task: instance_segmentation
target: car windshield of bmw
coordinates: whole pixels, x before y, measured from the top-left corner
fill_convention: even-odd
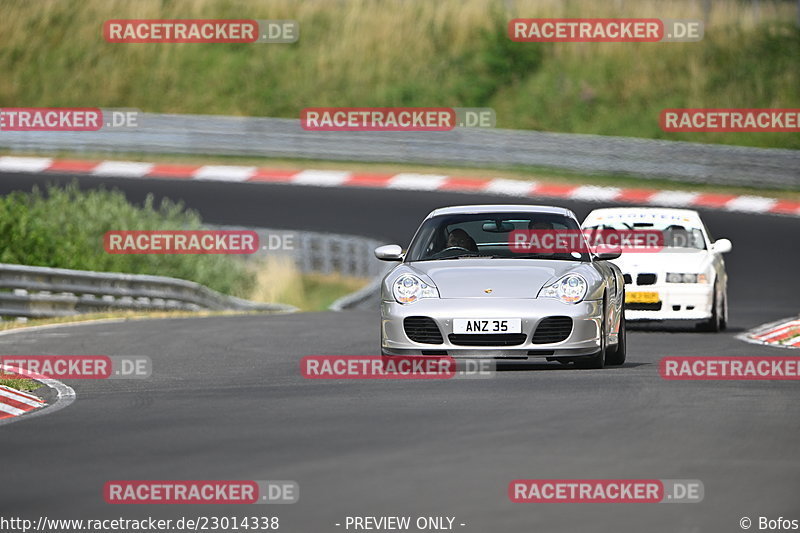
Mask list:
[[[601,224],[583,228],[590,231],[603,230],[637,230],[660,231],[663,236],[663,247],[667,249],[684,249],[688,251],[707,250],[706,240],[701,229],[686,221],[675,222],[671,219],[643,221],[633,218],[629,220],[621,219],[610,221],[605,221]]]
[[[503,258],[560,260],[589,262],[590,258],[577,222],[572,218],[559,214],[530,212],[492,213],[440,215],[430,218],[423,223],[412,242],[406,255],[405,262],[479,258]],[[577,251],[545,251],[539,250],[535,253],[512,245],[513,236],[530,231],[559,233],[581,239],[581,244],[576,247]]]

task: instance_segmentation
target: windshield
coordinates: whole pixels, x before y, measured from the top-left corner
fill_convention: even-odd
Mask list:
[[[706,241],[701,229],[693,226],[688,221],[662,220],[651,221],[631,220],[616,220],[605,221],[601,224],[589,226],[583,229],[592,231],[597,230],[641,230],[660,231],[663,235],[663,248],[698,250],[706,250]]]
[[[512,232],[536,230],[569,231],[574,232],[580,229],[576,221],[564,215],[544,213],[492,213],[443,215],[430,218],[423,223],[412,243],[406,256],[406,262],[451,259],[464,259],[477,257],[589,261],[589,254],[575,252],[563,253],[522,253],[513,249],[511,245]]]

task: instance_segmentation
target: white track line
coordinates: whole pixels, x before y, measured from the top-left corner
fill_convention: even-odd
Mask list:
[[[193,179],[200,180],[226,181],[229,182],[241,182],[246,181],[252,177],[256,172],[256,167],[234,166],[217,166],[207,165],[199,168],[193,175]]]
[[[663,190],[654,194],[647,200],[647,204],[671,206],[691,206],[699,194],[695,192]]]
[[[121,177],[144,177],[151,171],[154,166],[152,163],[134,162],[118,161],[105,161],[97,165],[90,174],[98,176]]]
[[[414,190],[436,190],[444,184],[448,177],[443,175],[406,173],[398,173],[391,178],[388,182],[387,187],[391,189]]]
[[[484,188],[482,192],[494,194],[525,197],[530,195],[536,189],[536,183],[527,182],[520,180],[514,180],[499,178],[495,178]]]
[[[5,157],[0,157],[0,171],[7,172],[22,172],[39,173],[45,170],[51,166],[53,159],[49,158],[16,157],[7,156]]]
[[[586,186],[579,186],[568,195],[568,198],[575,200],[598,201],[613,201],[619,196],[621,189],[614,187]]]
[[[769,198],[752,196],[741,196],[728,201],[723,208],[730,211],[737,211],[759,213],[768,212],[777,202],[777,200]]]
[[[292,177],[291,183],[302,185],[329,187],[336,187],[341,185],[351,177],[351,173],[346,171],[307,170],[299,172]]]

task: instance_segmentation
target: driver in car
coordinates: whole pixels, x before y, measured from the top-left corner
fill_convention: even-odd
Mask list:
[[[475,241],[464,229],[456,228],[449,232],[448,239],[447,238],[446,248],[461,248],[474,253],[478,253],[478,247]]]

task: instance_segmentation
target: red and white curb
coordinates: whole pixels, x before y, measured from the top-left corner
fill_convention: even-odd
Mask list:
[[[748,213],[800,216],[800,202],[755,196],[693,192],[676,190],[637,189],[584,185],[575,185],[494,178],[478,178],[409,173],[387,174],[354,172],[331,170],[292,170],[245,166],[195,165],[116,161],[96,161],[6,156],[0,158],[0,172],[37,173],[73,173],[104,177],[185,179],[224,182],[261,182],[326,187],[352,187],[426,191],[446,191],[470,193],[485,193],[521,197],[546,197],[586,201],[609,202],[675,207],[696,207]]]
[[[0,385],[0,425],[16,421],[22,417],[27,419],[45,414],[49,414],[62,409],[74,402],[76,395],[74,389],[59,381],[15,367],[6,365],[0,365],[0,371],[19,375],[25,378],[33,379],[54,390],[56,394],[55,400],[48,404],[36,396]],[[24,332],[24,329],[2,332],[2,334],[10,334]]]
[[[36,396],[13,389],[12,388],[0,385],[0,420],[2,420],[22,415],[44,406],[45,402]]]
[[[743,334],[739,337],[745,341],[758,344],[789,348],[800,348],[800,317],[787,319],[761,326]]]

